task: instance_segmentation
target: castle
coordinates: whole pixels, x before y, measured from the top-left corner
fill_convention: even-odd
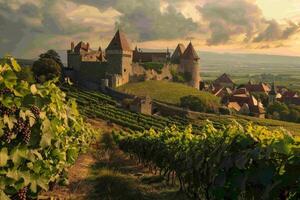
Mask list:
[[[144,52],[136,47],[133,51],[124,33],[118,30],[104,52],[100,46],[98,50],[91,50],[89,43],[80,42],[75,46],[74,42],[71,43],[71,49],[67,51],[68,68],[65,71],[65,76],[70,78],[74,82],[85,87],[92,89],[97,89],[104,86],[107,87],[117,87],[130,82],[153,79],[151,80],[172,80],[172,73],[171,71],[183,74],[187,77],[186,82],[189,86],[199,89],[200,83],[200,59],[195,50],[191,42],[189,44],[186,49],[183,44],[179,44],[171,57],[169,50],[165,52]],[[152,69],[145,69],[142,65],[146,63],[160,63],[164,65],[162,69],[159,73]]]

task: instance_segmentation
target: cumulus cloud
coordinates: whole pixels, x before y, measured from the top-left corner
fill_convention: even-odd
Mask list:
[[[266,48],[281,44],[290,39],[299,32],[300,25],[294,21],[279,22],[279,21],[266,19],[263,13],[254,0],[129,0],[6,0],[0,0],[0,55],[11,53],[16,56],[36,56],[40,53],[50,48],[59,49],[67,49],[71,41],[89,41],[94,47],[105,44],[110,40],[115,29],[119,28],[126,32],[133,41],[142,42],[161,40],[166,41],[191,38],[203,39],[209,45],[220,45],[235,44],[244,45],[250,48],[252,44]]]
[[[162,4],[163,1],[155,0],[114,0],[110,1],[106,0],[76,0],[76,2],[89,4],[95,6],[101,10],[111,7],[115,9],[121,13],[121,14],[116,24],[116,26],[122,29],[132,36],[136,40],[143,41],[159,39],[172,39],[179,38],[183,37],[192,32],[196,32],[198,28],[197,24],[190,18],[188,18],[176,9],[174,5],[169,2],[164,2],[168,4]],[[164,6],[163,13],[161,9],[162,5]]]
[[[266,42],[281,40],[286,40],[298,32],[299,32],[300,28],[300,24],[297,24],[291,21],[290,20],[286,26],[284,26],[280,25],[277,21],[273,20],[269,21],[267,21],[267,26],[264,31],[263,31],[255,38],[254,38],[253,42],[259,42],[268,41]]]
[[[206,43],[209,45],[218,45],[233,42],[236,37],[243,38],[243,43],[249,43],[268,42],[288,39],[294,35],[299,31],[299,25],[291,21],[285,24],[280,23],[275,20],[266,20],[261,9],[257,5],[254,0],[207,0],[207,2],[201,6],[199,6],[199,11],[203,18],[203,20],[207,22],[209,28],[210,36]]]
[[[115,11],[108,10],[104,12],[101,12],[96,8],[74,3],[70,1],[53,0],[49,1],[37,1],[25,0],[21,1],[15,0],[0,0],[0,55],[8,53],[18,56],[23,56],[36,57],[40,53],[50,48],[65,49],[67,48],[72,40],[80,40],[91,39],[92,36],[94,40],[100,40],[100,32],[103,36],[108,34],[108,32],[114,29],[115,18],[120,14]],[[97,45],[99,45],[101,41],[97,41]]]

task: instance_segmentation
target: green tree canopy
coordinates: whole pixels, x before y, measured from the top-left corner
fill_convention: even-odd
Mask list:
[[[212,113],[218,112],[218,111],[220,104],[218,101],[211,98],[212,99],[206,100],[202,99],[197,96],[191,95],[187,96],[185,96],[180,99],[180,103],[181,107],[187,108],[194,111],[203,112],[214,112]]]
[[[41,60],[42,59],[45,58],[52,59],[62,68],[64,67],[62,63],[61,59],[59,55],[56,51],[51,49],[52,50],[49,50],[45,53],[44,53],[39,56]]]
[[[42,82],[50,80],[60,76],[61,74],[61,70],[62,70],[59,64],[54,60],[50,58],[40,58],[40,59],[34,62],[32,70],[38,82]]]

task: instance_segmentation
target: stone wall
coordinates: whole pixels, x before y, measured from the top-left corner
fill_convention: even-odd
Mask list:
[[[167,79],[168,80],[172,80],[172,78],[171,69],[175,67],[176,69],[177,67],[177,66],[169,64],[165,64],[161,71],[161,73],[159,73],[154,70],[147,70],[138,63],[133,63],[132,65],[132,69],[133,75],[131,79],[131,80],[135,81],[152,80],[163,80]]]

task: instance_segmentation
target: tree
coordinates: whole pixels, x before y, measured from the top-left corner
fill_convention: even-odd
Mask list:
[[[52,59],[62,68],[65,66],[62,63],[61,59],[59,55],[56,51],[51,49],[52,50],[49,50],[45,53],[44,53],[39,56],[41,60],[42,59],[45,58]]]
[[[38,82],[42,82],[47,81],[53,79],[57,77],[60,77],[61,73],[61,68],[59,64],[54,60],[50,58],[40,58],[40,59],[34,62],[32,70],[34,74],[36,79]]]
[[[220,105],[217,98],[215,99],[207,97],[203,98],[198,97],[200,96],[188,95],[190,96],[185,96],[180,99],[180,103],[181,107],[187,108],[194,111],[202,112],[206,112],[217,113]]]

